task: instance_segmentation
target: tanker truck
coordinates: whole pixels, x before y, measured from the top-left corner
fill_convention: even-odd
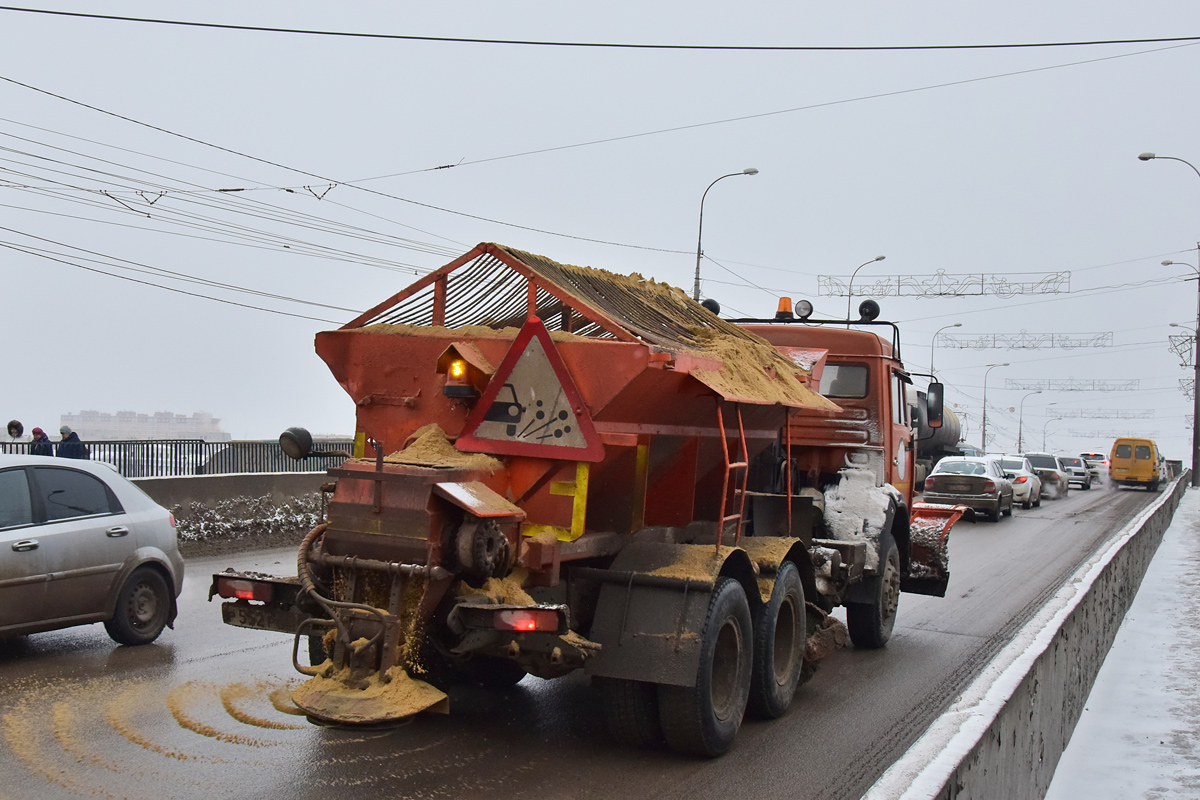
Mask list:
[[[949,456],[959,456],[967,454],[959,447],[961,443],[962,427],[957,414],[951,408],[945,407],[942,413],[942,424],[936,428],[929,425],[927,393],[911,386],[907,390],[911,417],[914,422],[916,449],[916,466],[915,483],[918,488],[924,487],[924,480],[942,458]]]
[[[292,692],[292,701],[315,722],[378,725],[424,712],[449,713],[454,683],[465,680],[502,690],[530,675],[547,680],[582,671],[601,695],[608,729],[622,743],[714,757],[729,749],[745,715],[778,718],[822,658],[850,640],[856,647],[882,648],[891,636],[901,591],[943,595],[948,581],[947,535],[963,509],[913,503],[914,443],[897,327],[889,342],[868,329],[882,323],[865,313],[852,330],[786,315],[737,323],[722,319],[675,288],[640,277],[566,265],[514,248],[484,243],[380,303],[340,329],[317,334],[316,351],[357,406],[355,452],[330,473],[326,519],[300,542],[294,577],[228,571],[214,575],[209,597],[219,596],[226,624],[293,634],[292,666],[309,679]],[[289,428],[280,443],[295,458],[313,455],[306,431]],[[831,612],[844,605],[846,625]]]

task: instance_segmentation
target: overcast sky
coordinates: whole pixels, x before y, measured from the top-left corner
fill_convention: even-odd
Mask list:
[[[236,438],[268,438],[295,423],[326,433],[352,433],[354,407],[313,351],[313,334],[339,325],[481,241],[498,241],[564,262],[644,274],[691,290],[700,196],[714,178],[754,166],[761,174],[721,181],[705,203],[703,290],[732,315],[771,315],[778,295],[812,299],[821,313],[844,316],[846,298],[818,297],[817,275],[843,275],[883,253],[858,276],[1070,272],[1070,293],[1053,296],[882,299],[883,317],[902,321],[905,362],[925,372],[935,329],[961,321],[954,333],[1113,333],[1114,347],[1089,350],[959,350],[938,346],[935,363],[977,442],[985,364],[1011,362],[988,377],[989,425],[996,450],[1015,448],[1021,391],[1005,390],[1005,378],[1138,379],[1141,392],[1043,392],[1024,401],[1025,444],[1068,452],[1109,448],[1111,431],[1154,432],[1169,458],[1187,458],[1190,408],[1178,382],[1191,374],[1168,349],[1169,322],[1194,325],[1197,305],[1188,267],[1161,267],[1163,259],[1195,262],[1200,228],[1200,176],[1179,161],[1137,161],[1145,150],[1200,163],[1196,94],[1200,43],[902,52],[698,52],[391,41],[178,27],[0,12],[0,271],[7,294],[0,317],[9,366],[0,388],[0,416],[51,429],[67,411],[212,412]],[[53,9],[246,25],[452,37],[675,44],[843,46],[989,44],[1200,36],[1200,6],[1193,2],[1010,2],[981,9],[957,2],[822,4],[680,2],[638,3],[394,3],[60,2]],[[1053,419],[1058,409],[1153,409],[1154,420]]]

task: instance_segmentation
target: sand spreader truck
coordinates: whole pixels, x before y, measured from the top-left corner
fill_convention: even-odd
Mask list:
[[[763,320],[725,321],[678,289],[645,278],[565,265],[506,246],[484,243],[337,329],[316,335],[316,351],[357,406],[356,452],[329,473],[326,520],[300,542],[296,576],[218,572],[212,586],[227,624],[294,634],[293,666],[309,678],[291,697],[315,721],[378,724],[426,711],[449,711],[446,690],[456,679],[505,688],[530,675],[548,680],[582,670],[602,696],[608,728],[623,743],[714,757],[729,749],[746,713],[773,719],[786,712],[801,681],[848,638],[856,647],[881,648],[891,637],[901,591],[943,596],[948,579],[947,534],[963,509],[912,502],[917,450],[896,326],[877,320],[878,306],[867,300],[857,322],[813,320],[807,302]],[[280,438],[294,457],[311,455],[311,437],[297,427]],[[930,386],[928,416],[941,410],[940,393]],[[846,624],[830,613],[845,605]]]

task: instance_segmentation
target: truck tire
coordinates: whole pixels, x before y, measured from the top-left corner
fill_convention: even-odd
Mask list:
[[[660,719],[666,744],[678,752],[712,758],[723,754],[729,749],[739,729],[749,697],[753,656],[753,628],[747,597],[741,585],[730,577],[718,580],[711,595],[706,620],[700,634],[700,661],[694,687],[659,685],[658,692]]]
[[[658,691],[656,684],[646,682],[597,676],[592,682],[601,693],[607,726],[614,740],[623,745],[644,749],[660,748],[664,740],[659,716]]]
[[[795,694],[801,676],[807,629],[804,594],[798,570],[792,562],[783,562],[777,574],[769,603],[762,605],[754,616],[754,638],[749,711],[753,716],[770,719],[778,718],[786,712]]]
[[[122,587],[118,596],[113,617],[104,621],[105,630],[113,640],[124,645],[144,645],[155,640],[166,625],[170,612],[171,596],[165,579],[154,568],[140,567],[131,574]]]
[[[877,649],[886,645],[893,631],[898,605],[900,590],[900,564],[898,547],[889,533],[880,537],[881,569],[880,574],[863,580],[872,593],[872,601],[865,603],[847,603],[847,625],[851,641],[856,648]]]

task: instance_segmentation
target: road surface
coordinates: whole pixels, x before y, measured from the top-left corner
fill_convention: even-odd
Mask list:
[[[294,575],[294,551],[275,550],[190,561],[176,628],[144,648],[116,647],[99,624],[0,643],[0,797],[182,798],[241,797],[333,798],[381,795],[410,798],[729,798],[857,798],[910,744],[1083,559],[1154,497],[1149,492],[1094,488],[996,522],[960,523],[952,534],[950,592],[945,599],[903,594],[894,639],[882,652],[845,649],[827,659],[782,720],[745,723],[731,753],[715,761],[624,749],[608,741],[596,697],[584,678],[527,679],[507,693],[464,687],[451,692],[451,716],[424,716],[389,730],[347,730],[312,726],[287,706],[286,689],[301,678],[290,670],[291,638],[224,626],[217,605],[206,602],[209,575],[227,566]]]

